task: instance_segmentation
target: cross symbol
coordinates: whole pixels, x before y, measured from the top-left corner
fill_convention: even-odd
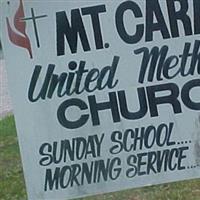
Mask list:
[[[47,15],[43,15],[37,16],[35,15],[34,10],[35,9],[31,8],[31,17],[24,18],[20,19],[24,21],[31,20],[33,21],[33,25],[36,39],[38,49],[40,46],[39,37],[38,32],[36,20],[42,18],[47,17]]]

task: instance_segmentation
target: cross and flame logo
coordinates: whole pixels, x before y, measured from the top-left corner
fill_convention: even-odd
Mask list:
[[[32,53],[31,45],[30,40],[27,34],[26,33],[26,22],[22,20],[24,17],[24,9],[22,0],[20,0],[20,4],[19,7],[16,12],[14,18],[14,26],[19,33],[18,33],[12,29],[8,18],[6,18],[8,33],[9,38],[12,43],[20,47],[27,49],[29,53],[31,59],[33,58]]]

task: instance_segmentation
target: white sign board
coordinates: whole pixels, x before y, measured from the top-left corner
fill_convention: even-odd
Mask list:
[[[9,81],[14,107],[25,177],[29,199],[61,199],[72,198],[125,189],[200,177],[200,73],[200,1],[194,0],[169,1],[165,0],[134,0],[130,1],[118,0],[108,1],[104,0],[90,1],[30,1],[14,0],[2,2],[1,7],[2,39]]]

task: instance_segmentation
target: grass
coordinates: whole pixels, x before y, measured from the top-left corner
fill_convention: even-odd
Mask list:
[[[23,173],[20,159],[19,150],[16,133],[15,125],[13,116],[9,116],[0,121],[0,200],[23,200],[27,199],[24,181],[23,177]],[[112,193],[104,195],[99,195],[91,197],[84,198],[81,200],[200,200],[200,179],[196,179],[198,180],[185,181],[174,183],[169,184],[165,184],[157,186],[146,187],[139,189],[135,189]]]
[[[25,192],[23,173],[20,158],[15,126],[14,120],[15,119],[11,116],[0,121],[0,199],[3,200],[18,200],[27,199]]]

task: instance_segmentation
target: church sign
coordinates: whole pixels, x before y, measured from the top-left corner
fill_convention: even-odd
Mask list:
[[[16,122],[25,178],[29,199],[57,199],[62,200],[144,186],[196,178],[200,178],[200,28],[200,0],[133,0],[61,1],[52,1],[14,0],[1,2],[1,34]]]

